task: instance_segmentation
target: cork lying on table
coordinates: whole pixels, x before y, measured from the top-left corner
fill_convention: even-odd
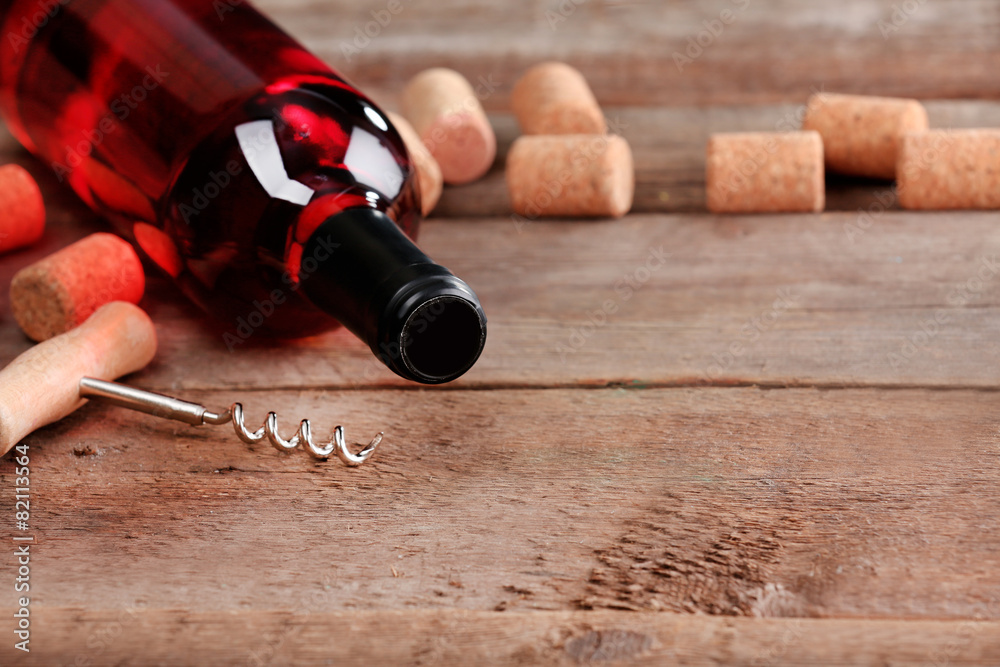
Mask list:
[[[713,135],[708,142],[706,175],[708,210],[718,213],[814,212],[823,211],[825,203],[823,145],[819,133],[810,131],[778,133],[734,133]]]
[[[42,195],[38,186],[29,173],[19,165],[9,164],[0,167],[0,252],[8,252],[34,243],[40,239],[44,232],[46,215]]]
[[[961,130],[934,130],[904,135],[898,163],[898,194],[900,206],[907,209],[938,210],[967,209],[1000,209],[1000,129],[965,129]]]
[[[517,214],[529,218],[552,217],[622,217],[631,209],[635,186],[633,158],[629,145],[622,137],[611,135],[532,135],[520,137],[513,143],[507,159],[506,180],[513,208]]]
[[[511,106],[524,134],[606,134],[607,126],[604,116],[592,91],[584,77],[579,71],[564,63],[548,62],[533,67],[516,83],[511,96]]]
[[[895,179],[898,151],[902,137],[906,132],[927,130],[928,118],[925,108],[917,101],[910,99],[819,93],[809,99],[802,129],[818,131],[823,139],[826,166],[830,171],[848,175],[887,179]]]
[[[412,126],[405,118],[389,111],[387,114],[391,123],[395,126],[408,150],[417,174],[421,196],[421,210],[423,217],[429,215],[435,207],[439,200],[443,190],[443,179],[440,167],[421,140]]]
[[[19,271],[13,278],[10,289],[10,299],[13,315],[24,332],[35,341],[42,341],[70,330],[82,323],[102,305],[113,301],[140,302],[144,291],[145,281],[140,259],[130,245],[119,237],[106,233],[98,233],[87,237]]]
[[[473,88],[460,73],[444,68],[434,68],[422,72],[414,77],[403,91],[401,102],[404,117],[412,124],[418,135],[440,166],[444,181],[449,184],[464,184],[477,180],[489,170],[496,156],[496,136]]]

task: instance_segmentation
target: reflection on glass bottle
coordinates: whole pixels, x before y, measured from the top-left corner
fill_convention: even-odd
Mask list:
[[[3,33],[24,37],[0,42],[0,110],[18,140],[53,166],[55,173],[137,245],[206,311],[233,327],[225,342],[233,350],[256,332],[301,337],[326,330],[341,322],[361,337],[384,362],[403,376],[425,382],[443,382],[458,376],[474,364],[485,340],[485,318],[472,290],[417,249],[408,238],[417,235],[419,200],[413,170],[399,135],[375,105],[245,2],[227,4],[224,12],[201,0],[75,0],[54,6],[39,19],[38,0],[15,0],[0,5]],[[432,373],[416,368],[416,358],[443,356]],[[449,305],[440,317],[427,309],[443,297]]]

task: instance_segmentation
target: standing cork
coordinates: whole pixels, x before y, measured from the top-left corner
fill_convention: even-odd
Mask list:
[[[823,143],[817,131],[778,133],[734,133],[713,135],[709,140],[707,152],[707,204],[710,211],[717,213],[815,212],[823,211],[825,200],[823,154]]]
[[[85,321],[99,307],[112,301],[123,301],[138,303],[143,294],[145,282],[141,262],[132,247],[123,239],[107,233],[98,233],[85,238],[21,270],[14,276],[10,290],[11,309],[17,322],[29,337],[37,341],[45,340],[69,330]]]
[[[524,134],[604,134],[608,130],[605,118],[585,78],[579,71],[564,63],[548,62],[533,67],[518,81],[512,92],[511,105]]]
[[[112,380],[145,367],[152,360],[156,350],[156,334],[152,323],[141,309],[129,303],[115,302],[102,306],[81,326],[37,345],[22,354],[0,372],[0,456],[32,431],[62,418],[79,408],[86,401],[80,397],[79,384],[83,377]]]
[[[439,164],[445,182],[449,184],[465,184],[479,179],[490,169],[496,155],[496,137],[477,96],[469,82],[458,72],[442,68],[426,70],[414,77],[403,92],[401,100],[404,115],[412,124],[418,135]]]
[[[440,198],[443,188],[443,179],[440,167],[421,140],[412,126],[406,119],[399,115],[389,112],[388,117],[399,133],[409,153],[416,171],[421,195],[421,206],[422,214],[426,217],[434,209]]]
[[[45,210],[42,195],[37,184],[27,171],[15,164],[0,166],[0,252],[8,252],[34,243],[40,239],[43,234],[45,225]]]
[[[907,209],[933,210],[974,209],[1000,209],[1000,129],[934,130],[904,135],[898,163],[898,193],[900,205]]]
[[[630,147],[622,137],[611,135],[534,135],[521,137],[512,144],[507,160],[506,180],[514,211],[521,216],[532,218],[557,216],[580,217],[622,217],[631,209],[634,192],[634,167]]]
[[[817,93],[809,99],[802,129],[819,131],[824,143],[826,166],[829,170],[843,174],[886,179],[895,179],[899,146],[904,133],[928,129],[927,111],[917,100],[908,99]]]

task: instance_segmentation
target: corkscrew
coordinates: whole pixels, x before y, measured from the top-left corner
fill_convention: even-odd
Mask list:
[[[272,411],[268,414],[264,423],[258,430],[251,431],[246,428],[243,407],[238,401],[222,412],[212,412],[202,405],[125,385],[84,376],[79,385],[80,396],[86,398],[99,398],[118,406],[192,425],[222,425],[232,422],[237,436],[247,444],[254,444],[266,439],[279,451],[291,451],[301,447],[316,460],[326,460],[334,453],[347,466],[358,466],[369,459],[382,440],[383,433],[379,433],[357,454],[352,453],[346,444],[342,425],[336,427],[331,441],[325,444],[317,444],[313,442],[309,419],[302,420],[296,433],[288,440],[279,435],[277,415]]]

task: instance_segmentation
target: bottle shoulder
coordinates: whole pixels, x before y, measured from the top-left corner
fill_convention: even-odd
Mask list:
[[[420,204],[412,166],[402,141],[381,110],[342,81],[324,78],[294,77],[264,89],[225,115],[211,132],[195,146],[171,184],[158,216],[163,234],[145,234],[136,241],[156,263],[173,272],[189,293],[195,290],[205,293],[201,300],[214,299],[222,287],[231,292],[256,285],[260,293],[297,286],[311,261],[302,252],[315,230],[328,218],[348,209],[369,208],[384,213],[413,238],[417,232]],[[163,238],[170,238],[175,250],[163,252]],[[147,249],[142,239],[153,239],[157,244]]]
[[[294,230],[293,236],[301,240],[316,223],[315,210],[362,205],[386,212],[409,233],[415,233],[419,203],[410,161],[402,141],[381,110],[342,80],[304,76],[289,78],[267,87],[219,120],[218,126],[196,146],[176,175],[163,202],[162,218],[183,238],[208,233],[207,226],[220,227],[219,232],[232,238],[235,223],[245,229],[249,219],[280,213],[291,218],[286,224],[294,225],[300,217],[304,228]],[[312,209],[309,215],[299,215],[306,209]]]

